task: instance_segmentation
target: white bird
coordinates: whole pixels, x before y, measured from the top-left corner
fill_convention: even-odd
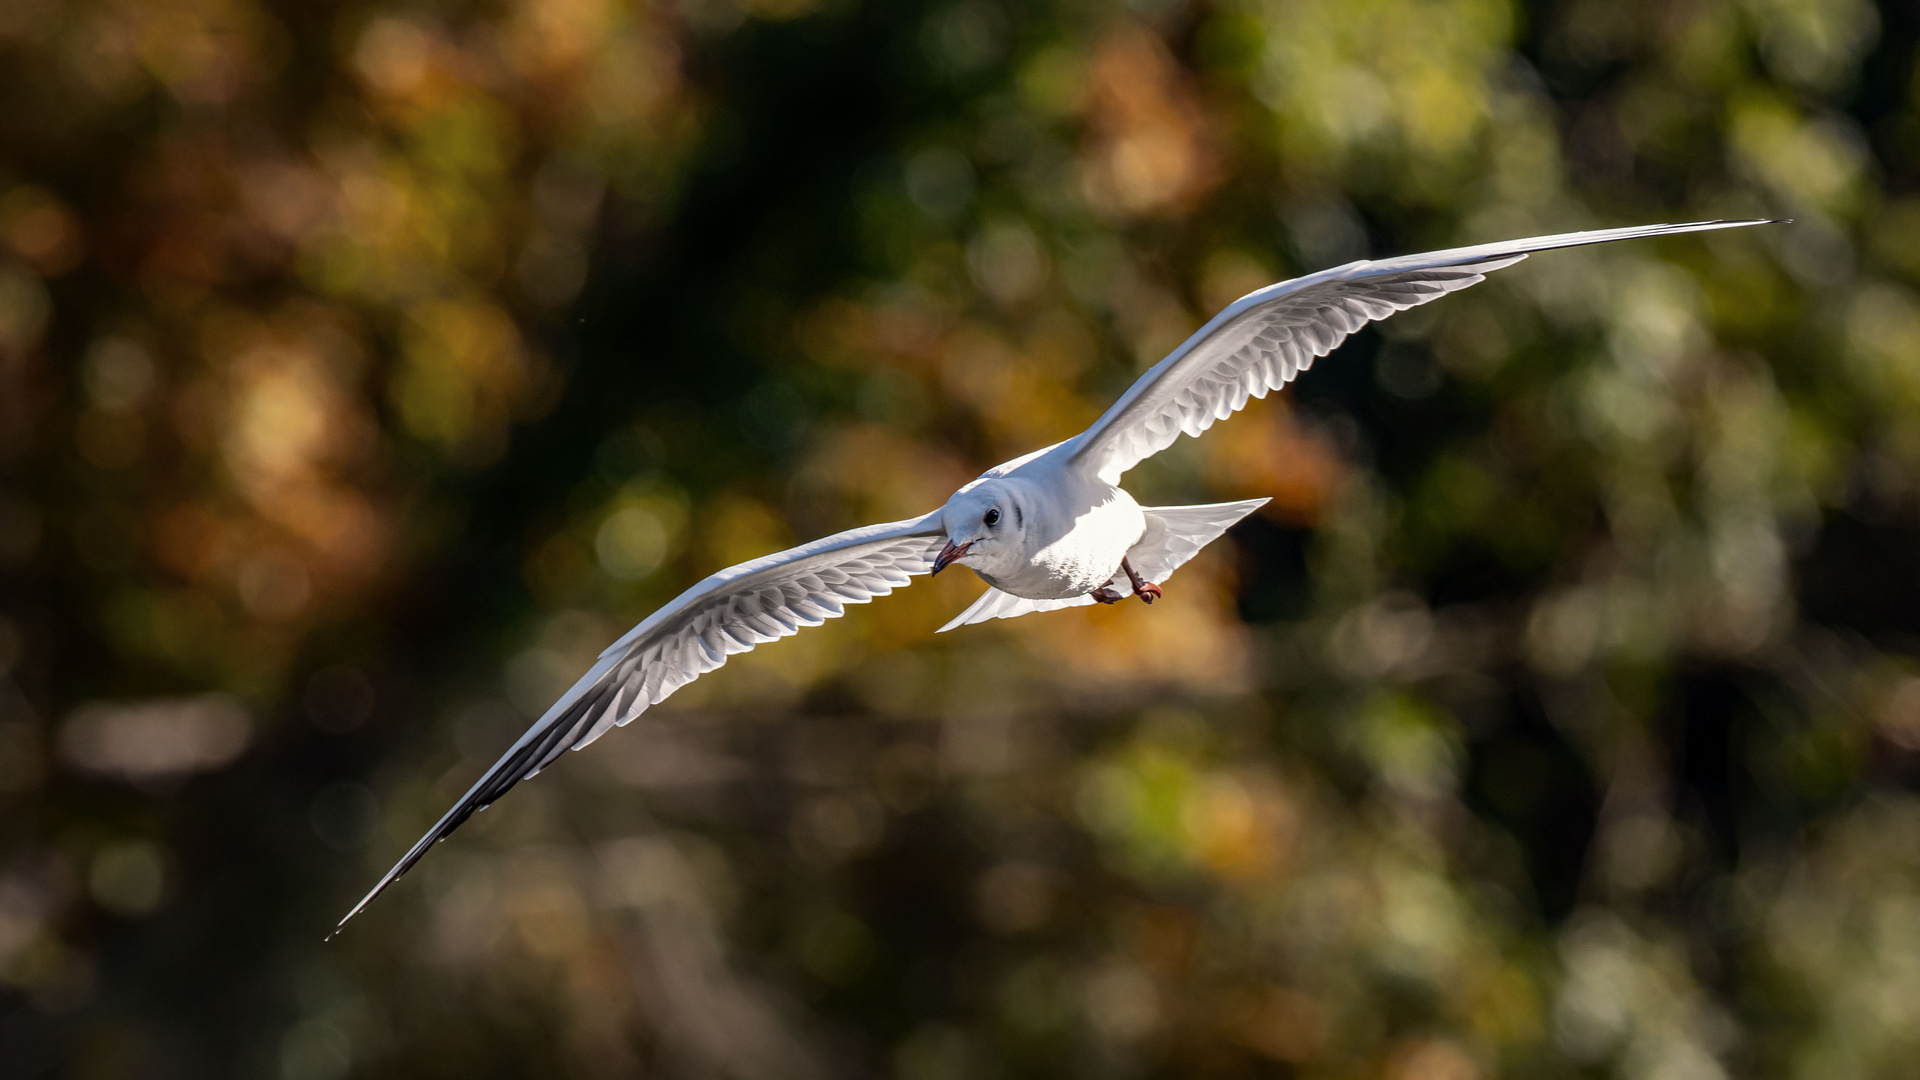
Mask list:
[[[1469,286],[1534,252],[1638,238],[1775,223],[1771,220],[1716,220],[1569,233],[1348,264],[1257,290],[1232,303],[1137,380],[1089,429],[1065,441],[996,466],[955,492],[942,507],[921,517],[849,530],[719,571],[693,586],[621,637],[404,856],[341,921],[337,930],[469,817],[570,750],[583,748],[734,655],[842,615],[846,604],[864,603],[950,565],[966,565],[992,587],[943,628],[1138,596],[1150,604],[1161,595],[1159,582],[1267,499],[1199,506],[1143,507],[1118,485],[1123,473],[1184,435],[1195,435],[1292,379],[1362,326]]]

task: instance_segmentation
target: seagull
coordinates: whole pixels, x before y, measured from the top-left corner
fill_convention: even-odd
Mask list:
[[[1118,485],[1124,473],[1185,435],[1195,437],[1267,392],[1281,388],[1364,325],[1472,285],[1536,252],[1634,239],[1785,222],[1776,218],[1664,224],[1568,233],[1347,264],[1259,289],[1232,303],[1140,377],[1090,428],[1071,438],[993,467],[924,516],[848,530],[719,571],[685,591],[618,639],[338,923],[334,934],[472,815],[551,764],[566,749],[580,750],[738,654],[844,614],[844,610],[957,564],[972,569],[990,588],[942,629],[1137,596],[1152,605],[1170,574],[1268,499],[1191,506],[1145,507]]]

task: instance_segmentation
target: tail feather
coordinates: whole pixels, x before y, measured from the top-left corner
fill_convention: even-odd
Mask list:
[[[1161,582],[1229,528],[1268,502],[1267,498],[1219,504],[1143,508],[1147,523],[1145,532],[1128,554],[1129,564],[1147,581]],[[1123,575],[1115,575],[1123,592],[1129,586]]]

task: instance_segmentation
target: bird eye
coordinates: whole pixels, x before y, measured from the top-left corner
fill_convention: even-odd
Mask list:
[[[985,513],[983,517],[984,524],[990,527],[997,525],[1001,516],[1000,511],[996,508],[990,508]]]

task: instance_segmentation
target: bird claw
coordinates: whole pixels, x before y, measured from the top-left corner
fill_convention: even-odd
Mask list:
[[[1149,605],[1162,596],[1162,590],[1156,583],[1145,581],[1131,566],[1128,560],[1123,556],[1119,567],[1128,578],[1132,586],[1134,595],[1139,596]]]
[[[1162,590],[1156,583],[1142,581],[1134,590],[1133,594],[1138,596],[1149,605],[1162,596]],[[1118,603],[1125,599],[1126,595],[1109,588],[1103,587],[1092,591],[1089,595],[1099,603],[1109,605]]]

